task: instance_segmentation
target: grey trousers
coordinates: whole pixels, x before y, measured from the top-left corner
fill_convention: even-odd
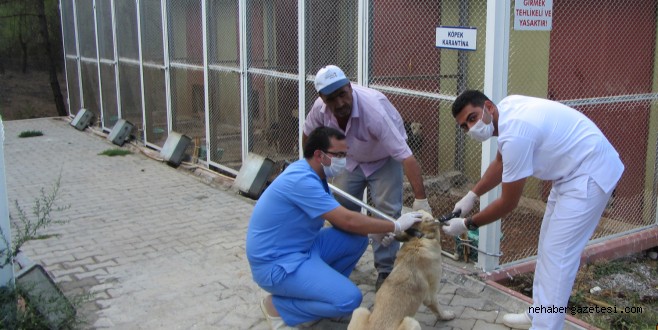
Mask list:
[[[363,199],[364,190],[367,186],[371,198],[375,208],[397,219],[401,215],[402,205],[402,196],[403,172],[401,163],[391,158],[384,164],[384,166],[366,178],[359,166],[352,172],[345,171],[340,175],[332,179],[332,184],[344,191],[359,199]],[[396,241],[387,247],[383,246],[377,242],[373,241],[374,265],[379,273],[391,273],[396,255],[400,247],[400,243]],[[351,210],[361,212],[361,207],[335,194],[338,203]]]

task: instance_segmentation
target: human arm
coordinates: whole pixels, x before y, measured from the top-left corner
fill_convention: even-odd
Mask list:
[[[513,182],[502,183],[501,188],[501,196],[490,204],[483,210],[475,214],[471,217],[474,224],[480,226],[491,223],[503,217],[513,211],[517,207],[524,189],[526,178],[523,178]]]
[[[398,233],[407,229],[414,223],[421,220],[421,214],[414,212],[403,214],[396,222],[370,217],[358,212],[352,211],[342,206],[339,206],[321,216],[328,221],[334,226],[348,232],[362,235],[393,232]]]
[[[462,199],[455,204],[453,212],[459,210],[461,211],[460,215],[464,217],[470,213],[478,197],[489,191],[499,184],[502,180],[503,165],[502,162],[502,155],[498,152],[495,159],[490,164],[481,179],[476,184],[473,189],[466,194]]]
[[[478,196],[480,196],[489,191],[495,187],[502,182],[503,164],[502,156],[500,152],[497,152],[496,158],[489,165],[487,169],[477,184],[473,187],[472,191]]]
[[[323,105],[322,100],[318,97],[312,106],[304,121],[302,132],[302,148],[304,147],[308,138],[311,132],[318,127],[327,125],[323,123],[323,117],[321,111],[320,111]]]
[[[478,227],[491,223],[503,217],[508,214],[517,207],[521,197],[526,179],[525,177],[516,181],[507,183],[501,183],[502,191],[501,196],[485,208],[471,217],[471,223]],[[449,223],[443,228],[444,232],[450,235],[457,236],[462,233],[466,232],[467,228],[466,224],[467,218],[455,218],[447,222]]]
[[[415,199],[426,199],[426,195],[425,191],[420,167],[415,157],[412,155],[402,160],[402,166],[405,174],[412,188],[414,195]],[[425,210],[429,212],[431,210]]]

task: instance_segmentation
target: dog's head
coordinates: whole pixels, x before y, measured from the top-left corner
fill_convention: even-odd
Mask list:
[[[411,227],[422,234],[422,238],[427,239],[440,239],[440,231],[441,223],[435,220],[433,216],[422,210],[417,212],[422,213],[422,221],[416,223]],[[411,235],[405,232],[396,235],[395,239],[401,242],[406,242],[413,238],[418,236]]]

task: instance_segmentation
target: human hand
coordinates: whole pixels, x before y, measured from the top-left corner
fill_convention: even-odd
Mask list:
[[[410,228],[413,224],[422,220],[422,214],[419,212],[410,212],[404,214],[400,217],[394,222],[395,226],[395,234],[399,234],[406,230]]]
[[[468,230],[465,224],[465,218],[454,218],[448,221],[447,221],[443,227],[443,231],[447,234],[451,236],[458,236],[464,233]]]
[[[461,200],[456,203],[453,212],[459,210],[461,211],[460,215],[465,216],[470,213],[473,207],[475,202],[477,201],[478,197],[473,191],[469,191]]]
[[[413,211],[416,211],[423,210],[430,214],[433,214],[432,210],[429,204],[427,199],[415,199],[412,207]]]
[[[389,232],[390,233],[373,234],[369,234],[368,237],[375,241],[376,241],[382,245],[382,246],[387,247],[395,240],[395,236],[394,234]]]

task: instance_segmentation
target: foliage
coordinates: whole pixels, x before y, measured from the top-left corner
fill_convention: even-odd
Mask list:
[[[72,297],[68,297],[66,301],[62,301],[61,297],[55,297],[44,294],[34,297],[34,292],[39,291],[33,287],[18,284],[15,288],[0,288],[0,329],[25,329],[44,330],[53,328],[46,318],[42,316],[42,312],[48,314],[57,315],[59,329],[74,329],[86,322],[81,316],[77,314],[76,309],[83,304],[93,299],[93,294],[80,294]],[[43,305],[52,307],[46,311],[41,312],[36,308],[36,304],[28,303],[25,297],[31,297]]]
[[[569,302],[570,306],[583,308],[610,307],[607,312],[595,313],[579,313],[574,316],[596,327],[603,329],[646,329],[650,326],[651,330],[658,322],[658,305],[651,299],[657,299],[654,290],[643,291],[635,279],[642,279],[650,287],[656,287],[655,277],[647,278],[643,275],[642,264],[653,270],[654,276],[657,263],[640,254],[615,260],[601,260],[582,266],[577,275]],[[627,282],[632,282],[637,286],[630,288],[619,283],[614,285],[611,279],[620,279],[625,278]],[[590,289],[595,286],[599,286],[604,289],[598,294],[591,294]],[[633,308],[627,312],[621,311],[626,308]],[[611,309],[616,312],[610,313]]]
[[[615,260],[604,260],[582,265],[578,272],[569,301],[568,306],[577,312],[574,316],[600,329],[653,329],[658,322],[658,262],[650,259],[642,253]],[[533,273],[518,274],[506,282],[506,286],[516,291],[532,297]],[[591,294],[590,289],[598,285],[603,290],[596,294]],[[633,284],[630,288],[622,283]],[[614,313],[610,312],[609,307],[613,309]],[[596,312],[597,306],[601,312]]]
[[[27,213],[15,199],[15,207],[17,211],[18,222],[16,222],[11,213],[9,215],[10,221],[19,227],[14,236],[13,246],[6,249],[0,250],[0,255],[1,259],[0,268],[10,264],[11,258],[15,257],[24,243],[31,240],[48,238],[50,236],[40,234],[41,230],[53,224],[61,224],[68,221],[56,220],[52,217],[53,212],[59,212],[67,209],[71,206],[56,206],[55,203],[60,188],[61,180],[61,174],[54,184],[50,192],[47,193],[43,187],[40,191],[40,197],[34,199],[34,204],[32,208],[32,215],[35,221],[31,221]],[[0,228],[0,235],[5,241],[5,235]]]
[[[22,131],[18,136],[20,138],[34,137],[38,136],[42,136],[44,134],[40,131],[34,130],[30,130],[26,131]]]
[[[117,156],[124,156],[130,154],[132,154],[132,152],[128,150],[116,148],[112,148],[114,149],[108,149],[98,154],[99,155],[105,155],[110,157]]]
[[[0,287],[0,329],[50,329],[51,326],[35,306],[45,306],[49,309],[43,312],[47,314],[54,313],[60,320],[60,329],[73,328],[82,323],[83,319],[75,312],[76,308],[91,299],[92,294],[81,294],[65,299],[44,294],[37,288],[17,282],[15,286]],[[53,213],[67,209],[71,206],[55,206],[60,187],[61,179],[61,174],[48,192],[43,187],[40,191],[40,196],[34,199],[31,217],[15,200],[15,207],[17,211],[17,219],[13,218],[11,212],[9,216],[13,226],[18,227],[14,235],[13,246],[0,250],[0,268],[11,266],[11,260],[19,253],[22,246],[27,241],[46,238],[52,236],[41,234],[41,231],[50,225],[68,222],[53,219]],[[5,246],[9,246],[4,233],[0,227],[0,236],[5,242]],[[26,301],[29,296],[31,301]]]
[[[39,65],[39,63],[46,63],[44,51],[42,46],[44,42],[39,31],[39,24],[36,6],[38,1],[44,2],[45,7],[45,11],[52,47],[54,47],[55,54],[62,54],[61,32],[58,0],[0,0],[0,71],[4,61],[10,60],[13,64],[18,64],[25,51],[27,51],[27,55],[33,65]],[[62,59],[62,55],[58,55],[57,58]]]

